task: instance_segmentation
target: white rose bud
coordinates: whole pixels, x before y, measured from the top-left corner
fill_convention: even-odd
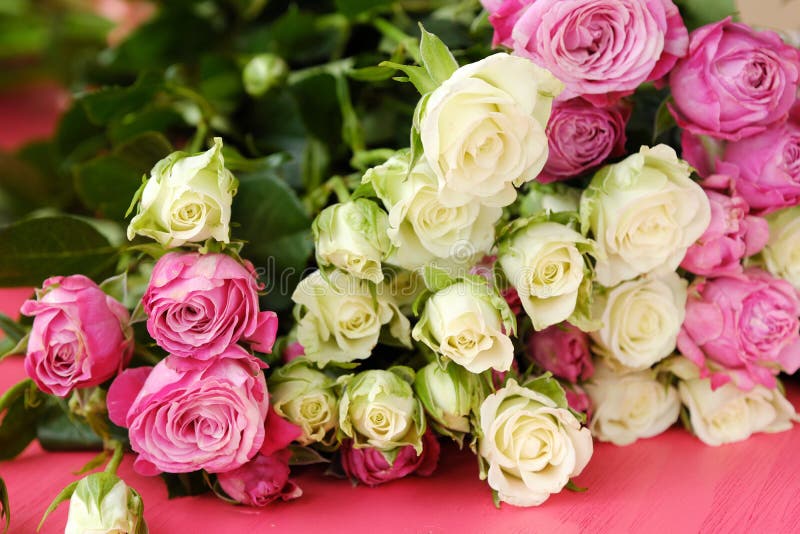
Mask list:
[[[480,373],[489,369],[508,371],[513,363],[514,347],[508,333],[516,325],[509,323],[510,313],[504,300],[490,290],[486,284],[469,281],[459,281],[437,292],[427,300],[421,317],[411,333],[413,338],[424,343],[439,356],[450,360],[474,373]]]
[[[662,433],[678,419],[680,411],[680,402],[676,388],[657,380],[655,372],[650,370],[621,374],[617,374],[604,364],[598,364],[591,380],[583,385],[591,400],[594,408],[590,426],[591,433],[602,441],[608,441],[620,446],[630,444],[641,438],[648,438]]]
[[[599,319],[602,324],[600,329],[590,333],[595,345],[593,351],[607,359],[608,363],[619,370],[644,370],[673,353],[684,317],[687,297],[687,282],[673,271],[660,277],[646,277],[626,282],[596,295],[593,305],[593,316]]]
[[[593,445],[590,433],[567,408],[565,400],[561,406],[547,395],[519,385],[511,378],[506,386],[485,399],[480,408],[480,422],[482,437],[479,441],[479,454],[489,464],[487,476],[489,485],[497,492],[499,500],[517,506],[536,506],[547,500],[551,494],[560,492],[569,482],[571,478],[580,474],[592,456]]]
[[[414,371],[406,367],[393,367],[388,370],[372,370],[364,371],[354,376],[348,375],[339,379],[344,387],[339,409],[340,431],[342,436],[353,439],[353,444],[355,448],[374,447],[384,452],[396,451],[400,447],[410,445],[414,446],[418,455],[422,453],[422,436],[425,431],[425,422],[423,410],[419,400],[415,397],[411,385],[414,380]]]
[[[541,330],[568,319],[575,310],[584,280],[585,270],[584,254],[593,250],[592,242],[567,226],[554,222],[530,222],[500,242],[498,261],[508,279],[518,292],[522,306],[532,321],[534,329]]]
[[[316,247],[317,262],[322,267],[333,266],[356,277],[379,283],[383,280],[381,262],[392,247],[386,233],[388,226],[387,215],[375,203],[365,199],[358,199],[326,207],[318,216],[312,226]]]
[[[498,53],[477,62],[461,67],[420,103],[418,126],[425,157],[438,178],[443,202],[456,206],[477,197],[485,205],[504,206],[511,204],[516,198],[515,187],[532,180],[539,174],[547,159],[548,145],[545,130],[550,115],[553,98],[563,90],[563,84],[547,71],[525,58]]]
[[[542,213],[578,212],[582,190],[558,182],[546,184],[542,184],[538,182],[532,182],[528,185],[526,194],[520,198],[519,206],[521,216],[526,217],[535,216]]]
[[[678,267],[688,249],[705,231],[710,221],[710,206],[705,191],[690,178],[691,169],[688,164],[678,158],[674,150],[666,145],[659,145],[651,148],[643,147],[639,152],[616,164],[606,166],[596,173],[581,199],[580,214],[584,233],[590,229],[597,243],[598,255],[596,267],[596,278],[599,283],[609,287],[642,274],[656,270],[673,271]]]
[[[319,442],[331,445],[335,436],[334,430],[338,421],[338,399],[335,391],[336,381],[319,370],[312,368],[313,364],[304,358],[298,358],[272,372],[269,381],[270,401],[277,414],[302,428],[303,434],[296,440],[304,446]]]
[[[306,357],[321,367],[331,361],[346,362],[367,358],[378,342],[383,327],[387,325],[390,336],[402,345],[410,347],[409,331],[410,327],[408,319],[401,314],[396,304],[381,286],[374,297],[369,282],[346,274],[338,270],[330,273],[327,279],[317,270],[299,283],[291,298],[296,303],[295,314],[297,321],[297,339],[304,348]]]
[[[148,531],[143,518],[143,501],[136,491],[129,487],[115,475],[110,473],[101,472],[90,475],[79,481],[70,499],[68,520],[65,529],[65,534],[84,534],[88,533],[105,534],[146,534]]]
[[[212,238],[219,242],[228,243],[230,239],[231,204],[238,186],[238,180],[225,168],[222,153],[222,139],[214,138],[214,147],[203,153],[192,156],[182,152],[175,152],[158,162],[151,171],[151,175],[142,189],[137,213],[128,225],[127,236],[130,240],[137,234],[152,238],[168,248],[180,246],[188,242],[202,242]]]
[[[439,191],[437,178],[428,164],[422,161],[408,174],[409,156],[407,152],[399,152],[385,163],[368,171],[362,181],[370,182],[389,213],[387,234],[395,248],[388,262],[406,269],[414,270],[440,258],[446,264],[466,264],[490,249],[495,239],[495,224],[502,215],[502,208],[484,206],[479,201],[471,201],[452,207]]]
[[[438,362],[432,362],[417,371],[414,386],[415,391],[437,431],[450,436],[462,443],[464,435],[471,431],[471,418],[473,414],[473,401],[480,396],[482,390],[479,376],[469,372],[457,365],[451,364],[444,369]]]
[[[766,217],[769,224],[769,242],[763,250],[762,254],[766,268],[770,273],[788,281],[800,292],[800,206],[774,212]]]

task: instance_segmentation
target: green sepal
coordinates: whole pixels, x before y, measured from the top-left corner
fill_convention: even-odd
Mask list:
[[[568,404],[565,391],[557,380],[553,376],[549,371],[540,376],[527,381],[522,386],[526,388],[541,394],[553,400],[559,408],[568,409]]]
[[[40,531],[48,516],[57,508],[59,504],[71,498],[77,487],[79,481],[75,481],[62,490],[55,498],[46,510],[37,528],[37,532]]]
[[[420,21],[419,26],[421,32],[420,49],[421,62],[431,79],[438,85],[449,79],[454,72],[458,69],[458,64],[448,47],[435,34],[428,32]]]
[[[437,85],[425,68],[420,66],[406,65],[390,61],[384,61],[379,63],[378,67],[385,67],[399,70],[404,73],[407,77],[393,77],[394,80],[402,82],[411,82],[420,94],[426,94],[436,89]]]
[[[576,485],[572,479],[571,478],[565,486],[566,489],[570,491],[582,493],[587,491],[589,487],[583,487]]]

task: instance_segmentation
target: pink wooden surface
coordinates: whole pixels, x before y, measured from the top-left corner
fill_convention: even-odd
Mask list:
[[[461,533],[496,532],[672,532],[797,532],[800,521],[800,425],[791,431],[773,435],[758,435],[745,442],[716,448],[707,447],[681,429],[675,427],[662,435],[624,448],[598,443],[592,461],[576,483],[590,489],[582,495],[566,491],[537,508],[519,509],[508,506],[494,510],[487,485],[478,480],[474,457],[445,446],[439,470],[432,477],[403,479],[378,488],[352,487],[349,482],[321,477],[317,469],[300,470],[297,479],[306,494],[300,499],[259,510],[232,506],[209,496],[168,500],[161,479],[140,477],[131,471],[132,457],[128,454],[119,473],[144,496],[147,521],[153,534],[240,532],[409,532]],[[94,455],[90,453],[46,453],[33,444],[16,461],[0,463],[0,473],[10,488],[13,534],[31,534],[52,497],[75,478],[73,474]],[[49,135],[62,96],[53,99],[53,88],[36,88],[0,96],[0,149],[16,146],[26,139]],[[21,358],[10,358],[0,363],[0,392],[24,377]],[[29,291],[0,290],[0,311],[13,314]],[[41,532],[62,532],[68,510],[65,503],[52,515]],[[788,389],[795,406],[800,406],[800,386],[793,382]]]

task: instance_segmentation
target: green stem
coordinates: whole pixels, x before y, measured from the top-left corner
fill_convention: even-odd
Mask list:
[[[335,176],[328,180],[328,184],[331,189],[337,197],[338,202],[342,203],[347,202],[350,198],[350,192],[347,186],[341,176]]]
[[[116,474],[118,468],[123,458],[123,447],[121,443],[117,441],[112,441],[108,444],[113,448],[113,453],[112,457],[109,461],[105,468],[104,472],[109,473]]]
[[[345,73],[353,67],[355,60],[352,58],[347,58],[336,60],[326,63],[293,71],[289,74],[287,82],[290,86],[301,82],[309,78],[322,74],[334,74]]]
[[[389,39],[404,47],[417,64],[421,64],[421,58],[419,50],[419,43],[418,39],[407,34],[399,28],[385,19],[380,18],[376,18],[372,21],[375,28],[383,35]]]
[[[187,151],[191,153],[195,153],[200,152],[205,145],[206,138],[208,134],[208,127],[205,121],[201,121],[198,125],[196,132],[192,139],[187,147]]]

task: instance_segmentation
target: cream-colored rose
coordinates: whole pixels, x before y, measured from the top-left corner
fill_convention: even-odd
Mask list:
[[[312,229],[315,239],[315,247],[318,264],[323,267],[333,266],[356,277],[379,283],[383,280],[381,262],[391,247],[387,234],[388,223],[386,214],[373,202],[366,199],[359,199],[326,207],[313,222]]]
[[[581,199],[580,214],[584,232],[590,229],[597,243],[598,255],[596,267],[596,280],[601,284],[609,287],[651,271],[671,271],[677,268],[689,247],[704,233],[710,221],[710,207],[708,199],[702,188],[690,179],[691,167],[678,158],[674,150],[665,144],[650,148],[643,146],[639,152],[616,164],[606,166],[596,173]]]
[[[772,274],[786,280],[800,291],[800,206],[777,211],[767,216],[769,227],[769,242],[763,250],[762,254],[766,268]]]
[[[500,243],[498,260],[505,274],[518,293],[522,306],[532,321],[534,329],[540,330],[568,319],[575,310],[581,285],[584,279],[584,253],[592,248],[592,242],[567,226],[554,222],[534,222],[517,231],[510,238]]]
[[[519,385],[515,380],[511,379],[503,388],[486,398],[480,407],[480,426],[483,434],[479,441],[479,454],[488,464],[487,482],[498,494],[500,500],[516,506],[536,506],[547,500],[551,494],[560,492],[574,476],[579,475],[592,457],[593,445],[590,433],[565,406],[559,407],[555,401],[546,395]]]
[[[277,414],[302,428],[303,433],[297,440],[302,446],[320,442],[331,445],[335,436],[334,430],[338,421],[338,399],[335,391],[336,381],[322,372],[313,368],[311,362],[304,358],[298,358],[272,372],[269,381],[270,401]]]
[[[499,53],[458,69],[420,104],[418,126],[425,158],[438,178],[443,202],[457,206],[477,197],[485,205],[504,206],[512,203],[516,197],[515,187],[534,179],[543,167],[548,155],[548,145],[545,130],[550,115],[553,98],[563,90],[563,84],[547,71],[525,58]]]
[[[90,475],[79,481],[70,499],[68,520],[65,529],[65,534],[84,534],[88,533],[105,534],[143,534],[148,531],[143,518],[143,506],[141,497],[114,474],[101,472]]]
[[[422,342],[440,356],[452,361],[474,373],[480,373],[489,369],[500,371],[508,371],[513,361],[514,351],[513,343],[504,329],[504,318],[496,300],[491,298],[488,288],[473,283],[457,282],[439,291],[428,299],[423,312],[412,333],[414,339]]]
[[[677,420],[680,412],[680,401],[676,388],[657,380],[655,371],[649,370],[622,374],[618,374],[605,365],[599,363],[591,380],[583,385],[592,402],[593,414],[589,428],[596,438],[619,445],[628,445],[641,438],[648,438],[662,433]]]
[[[601,321],[603,327],[589,334],[594,342],[593,351],[606,359],[611,366],[621,371],[646,369],[674,352],[679,332],[684,319],[687,296],[687,282],[674,271],[659,277],[647,276],[627,282],[596,295],[593,305],[593,316]]]
[[[348,375],[339,379],[344,388],[340,404],[339,418],[341,423],[340,432],[345,437],[353,439],[353,444],[356,448],[367,447],[375,447],[386,453],[407,445],[413,445],[418,454],[422,454],[422,436],[426,429],[423,409],[420,402],[414,395],[411,384],[414,380],[414,371],[406,367],[393,367],[388,370],[368,370],[353,376]]]
[[[745,440],[753,434],[761,432],[781,432],[792,428],[792,423],[799,420],[793,406],[778,389],[769,389],[758,384],[748,391],[743,391],[730,382],[712,390],[710,379],[700,378],[699,368],[691,361],[682,357],[675,357],[665,362],[663,368],[673,373],[681,379],[678,386],[681,401],[688,408],[692,430],[699,439],[708,445],[715,446]]]
[[[503,213],[501,208],[484,206],[479,201],[471,201],[455,206],[450,205],[443,194],[439,193],[437,178],[427,163],[421,162],[408,174],[409,156],[407,152],[399,152],[385,163],[366,172],[363,181],[371,183],[388,211],[388,236],[395,248],[388,262],[406,269],[414,270],[436,260],[445,260],[439,265],[458,264],[467,265],[491,248],[495,237],[495,225]]]
[[[327,280],[320,271],[316,271],[301,281],[291,297],[296,304],[295,313],[297,320],[297,339],[304,348],[306,357],[320,366],[332,361],[347,362],[367,358],[377,343],[383,327],[387,325],[389,334],[398,342],[410,347],[409,331],[410,327],[408,319],[401,314],[397,306],[385,290],[378,290],[374,297],[368,282],[337,270],[330,273]]]
[[[203,153],[192,156],[182,152],[176,152],[159,161],[154,167],[148,180],[143,187],[137,213],[128,225],[127,236],[130,240],[137,234],[152,238],[166,247],[177,247],[189,242],[202,242],[212,238],[219,242],[228,243],[232,201],[239,183],[225,167],[222,152],[222,139],[215,138],[213,147]]]

